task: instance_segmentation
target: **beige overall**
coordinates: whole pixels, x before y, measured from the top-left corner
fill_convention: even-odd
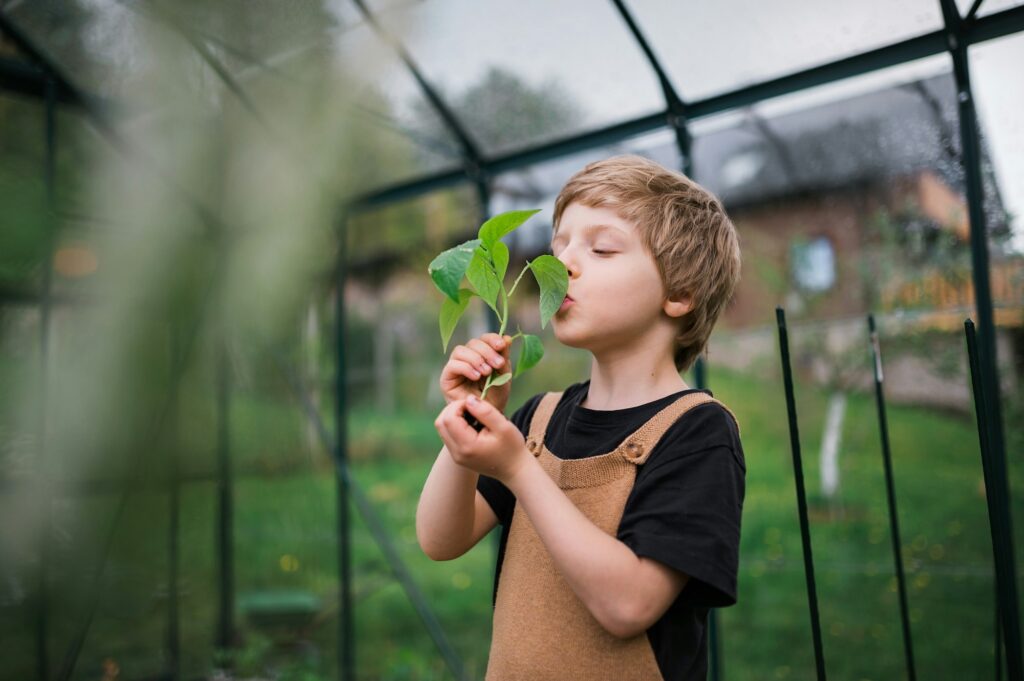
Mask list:
[[[492,640],[486,676],[487,681],[564,681],[568,679],[661,680],[661,675],[646,633],[622,640],[605,631],[559,573],[526,514],[518,505],[514,511],[500,575],[494,613]],[[548,393],[542,399],[531,421],[527,445],[550,476],[589,520],[611,536],[616,536],[628,497],[634,485],[638,465],[643,464],[662,436],[677,419],[694,406],[718,401],[704,393],[688,393],[663,409],[608,454],[566,461],[552,454],[543,441],[547,426],[562,393]]]

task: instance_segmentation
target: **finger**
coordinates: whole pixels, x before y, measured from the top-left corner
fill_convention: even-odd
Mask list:
[[[477,431],[470,427],[464,416],[466,409],[465,400],[460,399],[454,401],[446,407],[445,412],[444,425],[453,443],[461,449],[469,445],[477,436]]]
[[[450,360],[446,373],[446,381],[454,383],[458,382],[451,377],[455,376],[464,377],[474,381],[478,380],[483,376],[480,372],[470,364],[461,360]]]
[[[501,336],[496,333],[486,333],[481,336],[481,340],[485,341],[489,345],[496,351],[500,353],[506,350],[511,341],[509,336]]]
[[[494,368],[499,368],[505,363],[502,355],[498,352],[489,344],[479,339],[473,339],[469,341],[469,347],[477,352]]]
[[[465,410],[477,418],[488,430],[495,431],[503,427],[506,420],[503,415],[488,402],[480,400],[471,395],[465,402]]]
[[[442,432],[442,437],[448,439],[445,441],[450,441],[451,434],[450,431],[450,420],[457,406],[463,400],[455,400],[446,406],[440,413],[435,421],[435,426],[440,434]]]
[[[479,353],[472,349],[465,346],[459,346],[452,354],[452,358],[465,362],[484,375],[490,374],[493,368]]]

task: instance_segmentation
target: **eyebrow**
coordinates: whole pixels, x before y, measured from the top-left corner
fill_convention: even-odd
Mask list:
[[[608,224],[598,224],[585,225],[582,229],[585,232],[613,231],[619,233],[624,236],[628,234],[625,231],[618,227]],[[553,233],[551,241],[553,243],[560,233],[558,231]]]

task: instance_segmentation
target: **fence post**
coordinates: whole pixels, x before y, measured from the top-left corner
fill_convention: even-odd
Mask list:
[[[910,681],[916,681],[916,677],[904,571],[902,557],[895,492],[894,488],[887,417],[883,388],[884,379],[879,338],[876,328],[874,316],[869,314],[868,319],[870,347],[873,359],[875,395],[878,415],[885,475],[892,544],[897,578],[907,672]]]
[[[806,580],[816,664],[817,678],[821,681],[826,679],[814,570],[801,456],[787,331],[784,310],[777,306],[776,312],[791,444],[805,569]]]
[[[997,592],[996,608],[1001,620],[1006,651],[1008,677],[1013,681],[1021,681],[1021,649],[1016,617],[1016,590],[1012,535],[1005,479],[1000,477],[1006,469],[999,467],[1000,452],[992,446],[991,437],[992,430],[987,394],[983,387],[984,378],[975,326],[971,319],[964,322],[975,407],[991,535],[994,554]]]

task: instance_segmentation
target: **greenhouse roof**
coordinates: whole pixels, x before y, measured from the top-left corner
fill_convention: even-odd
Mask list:
[[[325,0],[321,3],[244,2],[250,25],[230,21],[242,0],[214,3],[147,0],[7,0],[0,5],[0,27],[9,38],[0,44],[0,88],[42,97],[46,72],[57,76],[57,98],[108,117],[139,115],[121,99],[136,77],[153,30],[187,45],[208,70],[238,92],[255,72],[299,79],[302,54],[325,49],[362,72],[376,99],[365,89],[355,100],[396,142],[412,148],[413,161],[365,191],[360,202],[367,205],[390,201],[467,181],[478,181],[529,165],[660,131],[678,131],[685,142],[697,121],[848,77],[937,58],[948,73],[950,37],[957,33],[972,43],[1024,30],[1024,3],[1007,0],[959,0],[945,4],[934,0],[826,4],[806,2],[762,3],[745,0],[695,5],[638,0],[598,3],[571,0],[553,5],[532,0],[510,6],[496,1]],[[540,91],[548,105],[540,126],[527,94]]]

